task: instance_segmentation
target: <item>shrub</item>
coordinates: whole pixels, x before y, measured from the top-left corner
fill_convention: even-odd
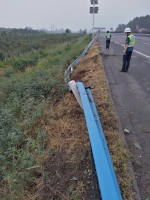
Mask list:
[[[27,68],[27,60],[23,58],[19,58],[13,61],[12,62],[12,66],[15,70],[19,71],[18,70],[23,72],[24,71],[25,71],[26,66]]]
[[[6,68],[4,71],[4,76],[8,77],[12,76],[15,72],[14,69],[10,68]]]
[[[0,60],[1,62],[4,58],[4,56],[3,52],[0,51]]]

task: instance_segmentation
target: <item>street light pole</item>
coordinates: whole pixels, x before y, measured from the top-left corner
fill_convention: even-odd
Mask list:
[[[94,34],[94,14],[95,6],[95,2],[94,0],[93,7],[93,36]]]
[[[93,26],[92,31],[94,37],[94,14],[97,13],[98,13],[98,7],[95,7],[95,4],[98,4],[98,0],[91,0],[91,5],[92,3],[93,7],[90,7],[90,13],[93,14]]]

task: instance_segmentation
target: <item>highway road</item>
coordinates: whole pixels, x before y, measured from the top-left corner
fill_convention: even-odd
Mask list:
[[[112,99],[113,99],[116,111],[121,124],[121,130],[127,129],[131,132],[128,134],[122,134],[122,137],[125,137],[131,156],[132,163],[139,191],[140,197],[136,196],[135,198],[136,200],[150,198],[150,37],[140,36],[136,36],[136,42],[133,54],[132,55],[129,71],[127,72],[119,72],[122,67],[122,56],[123,46],[126,36],[125,34],[112,34],[112,40],[110,44],[110,50],[106,49],[105,40],[105,33],[101,33],[98,37],[100,52],[102,56],[103,60],[104,68],[108,82]]]
[[[135,47],[135,51],[139,51],[137,52],[142,53],[150,57],[150,37],[146,36],[148,37],[144,36],[137,36],[135,33],[136,40]],[[126,37],[126,35],[124,34],[113,34],[112,32],[111,36],[112,34],[112,40],[118,43],[122,43],[120,44],[124,45]],[[105,34],[107,33],[102,33],[101,36],[105,37]]]

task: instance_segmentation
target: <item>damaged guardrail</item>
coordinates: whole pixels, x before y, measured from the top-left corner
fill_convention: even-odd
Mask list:
[[[67,85],[67,86],[74,94],[81,108],[83,109],[86,123],[89,135],[90,142],[96,170],[96,172],[98,180],[99,190],[101,194],[102,200],[122,200],[122,198],[120,190],[116,176],[111,159],[105,138],[101,124],[96,107],[94,101],[90,88],[85,88],[82,82],[77,82],[76,84],[74,80],[70,81],[70,76],[71,68],[79,62],[79,61],[87,51],[91,45],[97,38],[96,36],[89,44],[85,49],[81,55],[68,67],[64,74],[65,77],[64,80]]]
[[[85,54],[93,43],[96,41],[97,37],[95,37],[87,46],[79,57],[68,67],[64,74],[64,80],[67,85],[68,89],[70,90],[69,86],[68,88],[68,83],[70,80],[70,76],[71,70],[73,67],[73,66],[77,65],[80,60]]]
[[[118,184],[117,180],[113,166],[110,156],[109,152],[105,138],[99,118],[97,111],[91,91],[89,87],[88,88],[84,88],[84,86],[82,82],[77,82],[77,86],[78,92],[76,90],[71,92],[78,94],[76,93],[79,93],[80,99],[84,113],[85,118],[88,131],[89,135],[90,142],[92,150],[95,166],[98,179],[99,189],[101,193],[102,199],[103,200],[122,200],[121,193]]]

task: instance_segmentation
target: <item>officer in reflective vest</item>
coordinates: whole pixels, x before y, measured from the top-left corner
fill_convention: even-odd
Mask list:
[[[106,38],[106,49],[109,49],[110,44],[111,34],[110,35],[109,31],[107,31]]]
[[[132,53],[134,48],[135,42],[135,36],[131,33],[131,29],[130,28],[126,28],[124,32],[125,32],[126,35],[127,33],[127,39],[126,37],[125,45],[123,53],[123,59],[122,70],[121,68],[120,72],[128,72],[129,67]]]

